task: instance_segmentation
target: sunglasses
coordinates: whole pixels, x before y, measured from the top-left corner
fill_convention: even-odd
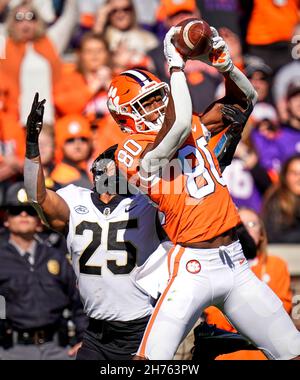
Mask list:
[[[37,18],[35,13],[30,11],[26,11],[28,12],[17,12],[15,15],[15,21],[20,22],[25,20],[26,21],[32,21],[37,19]]]
[[[89,141],[88,138],[84,137],[73,137],[75,138],[70,138],[65,141],[67,143],[74,143],[76,141],[84,142],[88,142]]]
[[[113,9],[110,14],[114,14],[119,12],[123,12],[128,13],[133,11],[133,7],[131,6],[127,6],[129,7],[119,8]]]
[[[31,206],[9,206],[7,210],[8,214],[11,216],[17,216],[24,212],[28,215],[31,216],[37,216],[37,213],[35,209]]]

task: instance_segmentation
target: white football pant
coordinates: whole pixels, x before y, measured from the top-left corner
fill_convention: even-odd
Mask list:
[[[199,249],[185,248],[178,245],[171,249],[168,257],[169,279],[168,284],[158,301],[144,334],[139,350],[137,354],[152,360],[171,360],[179,345],[192,328],[204,309],[209,306],[213,305],[221,309],[235,328],[244,336],[248,338],[271,359],[290,359],[300,354],[300,334],[283,307],[282,302],[268,286],[257,278],[249,267],[239,242],[235,242],[228,246],[217,249]]]

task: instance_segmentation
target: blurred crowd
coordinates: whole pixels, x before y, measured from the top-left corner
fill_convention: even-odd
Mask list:
[[[43,128],[40,139],[40,150],[47,186],[55,190],[70,183],[90,188],[92,184],[89,169],[92,161],[100,152],[119,141],[124,136],[109,114],[106,105],[108,87],[112,78],[123,71],[135,67],[149,70],[165,81],[170,81],[163,53],[163,38],[169,27],[188,17],[201,17],[217,29],[228,45],[234,62],[248,77],[258,93],[258,101],[243,134],[232,164],[224,173],[230,191],[237,205],[251,208],[261,215],[265,223],[269,242],[300,243],[300,13],[299,0],[108,0],[0,0],[0,205],[5,207],[7,190],[15,183],[22,180],[25,145],[25,125],[34,93],[39,92],[41,98],[47,99]],[[186,72],[195,111],[201,113],[213,101],[223,95],[224,89],[222,78],[214,69],[198,61],[187,61]],[[0,220],[2,226],[6,218],[2,212]]]

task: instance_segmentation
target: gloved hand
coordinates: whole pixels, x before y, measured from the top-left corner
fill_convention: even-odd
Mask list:
[[[182,69],[183,69],[185,65],[185,62],[183,58],[180,54],[176,49],[172,42],[172,39],[176,33],[180,33],[179,32],[175,27],[171,27],[167,34],[166,35],[164,41],[164,54],[168,64],[169,68],[169,71],[172,67],[176,67]]]
[[[235,67],[230,56],[229,50],[227,45],[223,38],[219,34],[217,30],[213,27],[210,27],[212,32],[212,47],[210,51],[206,54],[198,56],[193,58],[193,60],[199,60],[206,63],[211,66],[215,67],[218,71],[222,73],[230,71]]]
[[[239,126],[243,128],[245,125],[253,109],[253,105],[252,102],[248,102],[248,105],[245,111],[242,111],[237,107],[233,105],[225,104],[221,110],[223,116],[226,120],[231,126],[232,130],[233,129]]]
[[[237,147],[241,139],[242,132],[245,125],[253,109],[252,101],[249,101],[247,107],[245,111],[241,111],[237,106],[225,104],[221,111],[223,115],[224,120],[229,126],[228,130],[225,133],[216,146],[214,150],[219,162],[220,167],[222,172],[227,166],[231,164],[234,155]]]
[[[41,131],[43,122],[44,109],[44,105],[46,100],[39,101],[39,95],[40,94],[36,93],[33,101],[31,110],[26,123],[26,158],[32,158],[37,157],[39,154],[38,141],[38,137]]]

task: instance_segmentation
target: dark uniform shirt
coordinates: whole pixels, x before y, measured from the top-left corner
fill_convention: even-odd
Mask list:
[[[6,316],[13,329],[20,330],[37,329],[50,325],[59,325],[62,319],[63,312],[67,307],[72,313],[72,319],[75,324],[78,340],[86,327],[86,318],[83,312],[82,305],[76,285],[76,277],[70,264],[63,253],[56,249],[45,244],[37,243],[34,255],[34,261],[32,265],[25,256],[20,254],[14,245],[13,245],[2,235],[0,246],[0,295],[5,296],[6,306]]]

